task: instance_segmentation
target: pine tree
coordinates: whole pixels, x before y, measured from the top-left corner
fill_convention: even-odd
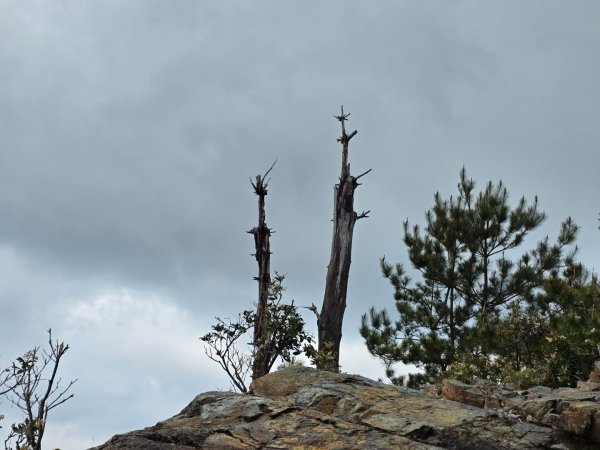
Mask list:
[[[569,262],[560,273],[554,273],[545,281],[543,292],[537,295],[532,306],[539,309],[549,322],[551,332],[544,340],[544,357],[541,362],[549,379],[548,384],[555,386],[575,386],[578,380],[587,379],[593,364],[600,356],[600,284],[596,275],[592,274],[579,262]]]
[[[393,322],[386,311],[377,311],[373,308],[363,316],[360,331],[370,352],[384,362],[388,376],[396,383],[407,382],[402,377],[394,378],[393,365],[398,362],[416,365],[424,370],[424,374],[411,374],[407,383],[414,386],[436,379],[444,373],[459,353],[466,352],[476,355],[493,352],[496,344],[492,331],[494,322],[510,301],[519,298],[531,298],[549,272],[558,269],[564,259],[564,247],[574,241],[577,227],[569,218],[564,222],[556,244],[550,245],[547,238],[540,242],[535,249],[513,260],[508,255],[522,244],[527,234],[538,227],[545,219],[545,214],[538,209],[537,198],[529,205],[523,196],[514,209],[509,206],[507,190],[501,181],[496,184],[489,182],[479,194],[474,194],[475,184],[462,168],[458,185],[458,196],[443,200],[438,192],[434,197],[434,206],[426,214],[426,225],[423,232],[419,226],[410,227],[408,221],[404,223],[404,239],[412,266],[420,273],[420,280],[413,283],[401,264],[391,265],[382,257],[381,266],[383,274],[393,286],[395,303],[400,318]]]

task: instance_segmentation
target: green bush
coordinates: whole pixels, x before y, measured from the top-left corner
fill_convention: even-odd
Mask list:
[[[519,370],[513,370],[507,369],[502,372],[502,382],[508,386],[517,389],[528,389],[534,386],[545,385],[546,375],[542,368],[523,368]]]
[[[340,367],[338,361],[334,352],[332,351],[333,347],[333,343],[327,341],[324,346],[325,350],[318,351],[313,347],[309,345],[305,347],[304,351],[306,355],[310,358],[312,364],[321,369],[327,371],[336,373],[340,373]]]
[[[500,362],[496,357],[488,355],[480,354],[463,353],[458,355],[455,360],[444,374],[444,378],[452,378],[466,383],[470,383],[476,378],[486,379],[495,382],[499,382],[502,377],[502,367]]]

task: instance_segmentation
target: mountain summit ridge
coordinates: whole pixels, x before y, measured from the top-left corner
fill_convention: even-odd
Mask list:
[[[414,450],[455,449],[474,449],[498,450],[509,449],[580,448],[561,443],[552,427],[528,422],[513,414],[502,414],[496,410],[476,407],[405,387],[389,385],[357,375],[319,371],[309,367],[291,367],[274,372],[254,381],[248,394],[228,392],[207,392],[199,395],[178,414],[151,427],[115,436],[93,450],[147,449],[152,450],[228,449],[233,450],[272,449],[410,449]]]

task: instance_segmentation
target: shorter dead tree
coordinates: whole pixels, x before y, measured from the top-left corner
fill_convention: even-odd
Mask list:
[[[258,199],[258,208],[259,216],[258,225],[247,232],[254,235],[255,247],[255,257],[258,264],[258,276],[254,278],[258,283],[258,302],[255,310],[245,310],[234,320],[217,318],[217,324],[211,327],[211,331],[200,338],[205,344],[205,353],[212,360],[218,363],[228,376],[234,389],[244,392],[249,391],[245,381],[250,372],[253,380],[268,374],[278,357],[289,363],[306,348],[310,347],[313,338],[304,329],[304,321],[293,303],[285,304],[282,300],[285,289],[282,284],[285,276],[276,272],[273,280],[270,274],[270,244],[269,239],[272,231],[266,224],[265,204],[268,182],[267,177],[275,164],[274,163],[265,174],[256,176],[256,182],[250,182]],[[246,345],[250,351],[243,351],[240,346],[240,338],[248,342],[250,330],[252,330],[252,341]]]
[[[48,330],[48,349],[42,350],[37,347],[20,357],[9,367],[3,371],[2,386],[0,393],[7,397],[11,403],[19,409],[25,416],[24,420],[19,423],[12,424],[10,433],[5,441],[5,450],[12,450],[13,441],[16,449],[40,450],[49,412],[75,396],[68,393],[73,385],[77,380],[70,381],[66,386],[61,386],[62,379],[58,377],[58,371],[61,360],[70,347],[62,342],[52,341],[51,330]]]
[[[271,283],[270,274],[270,241],[271,231],[266,224],[265,201],[269,180],[266,179],[276,163],[276,160],[269,169],[263,176],[257,174],[255,183],[250,181],[255,193],[258,197],[258,226],[251,229],[248,233],[253,234],[255,243],[255,257],[258,264],[258,276],[254,279],[258,281],[258,303],[255,316],[253,341],[254,349],[254,354],[252,372],[252,378],[256,379],[268,374],[268,364],[269,356],[265,351],[265,347],[268,337],[266,331],[266,313],[269,291],[269,287]]]

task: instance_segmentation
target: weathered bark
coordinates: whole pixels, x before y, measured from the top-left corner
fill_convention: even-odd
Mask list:
[[[271,282],[270,275],[270,244],[269,239],[272,231],[267,227],[265,219],[265,197],[267,194],[268,181],[265,179],[275,164],[274,162],[271,168],[262,176],[257,174],[255,183],[251,182],[255,192],[259,198],[258,203],[258,216],[259,214],[258,226],[251,229],[248,233],[253,234],[255,242],[255,255],[258,265],[258,276],[254,278],[258,283],[258,303],[255,318],[253,341],[254,350],[252,370],[252,378],[256,379],[268,374],[268,358],[265,357],[266,329],[266,313],[269,287]]]
[[[339,350],[342,334],[343,317],[346,305],[347,288],[351,261],[351,255],[354,224],[358,219],[368,217],[369,210],[358,215],[353,209],[354,191],[359,184],[357,180],[368,173],[371,169],[356,177],[351,175],[348,160],[348,146],[351,139],[357,134],[356,130],[347,135],[345,128],[345,122],[350,114],[344,114],[342,106],[341,116],[334,116],[340,121],[342,128],[342,135],[338,140],[342,145],[342,164],[339,182],[334,189],[334,204],[333,231],[330,260],[328,267],[324,297],[321,312],[317,315],[318,329],[319,351],[331,353],[331,359],[328,363],[329,367],[318,367],[322,369],[336,369],[339,365]]]

